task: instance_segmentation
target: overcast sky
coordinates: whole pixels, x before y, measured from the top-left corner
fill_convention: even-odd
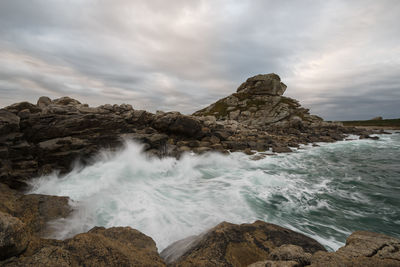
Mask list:
[[[0,0],[0,107],[22,101],[36,102],[41,95],[52,97],[70,96],[93,106],[108,103],[131,103],[135,109],[177,111],[191,113],[236,91],[238,86],[249,77],[261,73],[276,72],[288,86],[285,95],[299,100],[303,106],[311,108],[311,112],[329,120],[367,119],[380,115],[386,118],[400,117],[400,0],[323,1],[211,0],[207,1],[185,0],[46,0]]]

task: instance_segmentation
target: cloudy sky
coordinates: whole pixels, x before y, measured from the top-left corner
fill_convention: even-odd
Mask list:
[[[21,101],[29,101],[35,103],[40,96],[45,95],[54,98],[67,95],[94,106],[107,103],[131,103],[136,109],[177,111],[191,113],[233,92],[246,78],[261,73],[276,72],[288,86],[286,95],[297,99],[314,113],[330,120],[366,119],[379,115],[389,118],[400,117],[400,0],[311,1],[223,0],[112,0],[0,0],[0,107]]]

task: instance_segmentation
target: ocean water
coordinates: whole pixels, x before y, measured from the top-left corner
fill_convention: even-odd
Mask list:
[[[255,161],[243,153],[194,155],[189,154],[178,160],[171,158],[156,159],[147,157],[142,153],[140,144],[127,143],[124,149],[116,153],[104,152],[97,157],[93,165],[83,168],[77,167],[64,178],[54,174],[33,180],[31,193],[69,196],[75,211],[69,218],[55,221],[50,224],[55,230],[51,237],[63,239],[88,230],[95,226],[130,226],[152,237],[160,251],[173,242],[191,235],[197,234],[223,221],[238,223],[250,223],[258,219],[293,229],[314,238],[332,251],[343,245],[347,236],[355,230],[365,230],[383,233],[400,238],[400,134],[380,135],[380,140],[361,140],[343,141],[314,147],[306,146],[290,154],[280,154]]]

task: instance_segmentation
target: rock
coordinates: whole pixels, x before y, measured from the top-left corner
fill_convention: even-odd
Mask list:
[[[375,140],[379,140],[379,137],[377,136],[371,136],[367,134],[363,134],[358,138],[363,139],[368,139]]]
[[[66,96],[65,97],[57,98],[59,99],[54,99],[52,102],[57,105],[77,105],[82,104],[79,101]]]
[[[285,244],[293,244],[302,247],[306,253],[313,253],[317,251],[326,251],[323,246],[316,241],[299,233],[271,224],[260,221],[256,221],[255,223],[238,225],[224,222],[204,233],[197,236],[190,237],[176,242],[172,244],[162,251],[161,255],[167,263],[172,266],[246,266],[255,262],[267,259],[270,255],[270,251]]]
[[[288,147],[284,146],[273,146],[272,151],[276,153],[288,153],[293,151]]]
[[[201,154],[211,151],[211,148],[207,147],[196,147],[194,150],[195,153]]]
[[[381,234],[363,231],[357,231],[349,236],[344,247],[341,247],[338,251],[329,253],[327,252],[318,252],[313,255],[311,261],[311,266],[317,267],[344,266],[352,266],[356,267],[360,266],[400,266],[400,240],[392,237]]]
[[[8,111],[4,110],[0,110],[0,135],[5,135],[19,130],[19,126],[20,118],[14,114]]]
[[[237,89],[237,92],[243,92],[253,94],[263,94],[275,96],[282,96],[286,89],[286,85],[282,83],[279,76],[273,73],[270,74],[258,75],[250,78]]]
[[[15,114],[17,114],[22,110],[28,109],[30,112],[31,113],[37,113],[41,111],[41,108],[37,107],[37,106],[32,104],[28,102],[19,102],[21,103],[16,103],[12,105],[5,108],[4,109],[9,111]]]
[[[7,267],[16,266],[96,266],[100,267],[113,266],[165,266],[165,264],[158,254],[156,246],[153,240],[149,237],[129,227],[116,227],[107,229],[100,227],[96,227],[86,233],[77,235],[73,238],[62,241],[48,240],[41,240],[27,254],[22,257],[14,257],[0,264]]]
[[[25,228],[25,224],[21,222],[22,221],[6,213],[0,212],[0,261],[8,258],[14,256],[16,256],[23,252],[27,247],[29,239],[29,236]]]
[[[39,98],[37,102],[37,106],[41,108],[43,108],[51,104],[52,102],[50,98],[45,96],[43,96]]]
[[[250,265],[247,266],[249,267],[298,267],[303,266],[298,263],[299,262],[293,261],[273,261],[267,260],[269,261],[262,261],[254,263]]]
[[[281,82],[279,76],[272,73],[273,74],[258,75],[250,78],[237,89],[237,92],[225,98],[219,100],[208,107],[194,113],[193,115],[203,117],[211,115],[215,116],[217,120],[233,120],[248,126],[255,126],[261,129],[266,126],[274,124],[281,127],[287,127],[288,125],[293,128],[303,128],[305,125],[315,121],[323,121],[320,118],[311,116],[308,109],[303,109],[296,100],[282,96],[287,87]]]
[[[210,141],[212,144],[216,144],[220,143],[220,138],[218,138],[218,137],[213,135],[213,136],[210,137]]]
[[[60,218],[65,218],[70,214],[71,208],[68,203],[69,199],[68,197],[51,196],[47,195],[32,194],[24,195],[17,191],[10,188],[6,185],[0,183],[0,212],[8,213],[15,217],[16,217],[26,224],[26,231],[35,235],[43,235],[48,233],[47,222]]]
[[[303,248],[300,247],[295,245],[289,244],[287,245],[283,245],[271,251],[270,256],[271,260],[282,261],[294,261],[298,263],[299,265],[303,266],[308,265],[310,264],[312,255],[309,253],[305,253],[303,249]]]

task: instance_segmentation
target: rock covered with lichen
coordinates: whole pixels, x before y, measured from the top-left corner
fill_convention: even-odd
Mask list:
[[[258,128],[266,128],[273,125],[277,126],[281,126],[293,124],[303,124],[310,125],[313,123],[317,124],[322,122],[321,118],[317,116],[309,114],[309,110],[302,107],[297,100],[283,96],[287,86],[281,80],[277,74],[271,74],[257,75],[248,79],[239,86],[236,93],[222,99],[201,110],[194,113],[197,116],[213,116],[218,120],[234,120],[244,124],[254,126]]]

